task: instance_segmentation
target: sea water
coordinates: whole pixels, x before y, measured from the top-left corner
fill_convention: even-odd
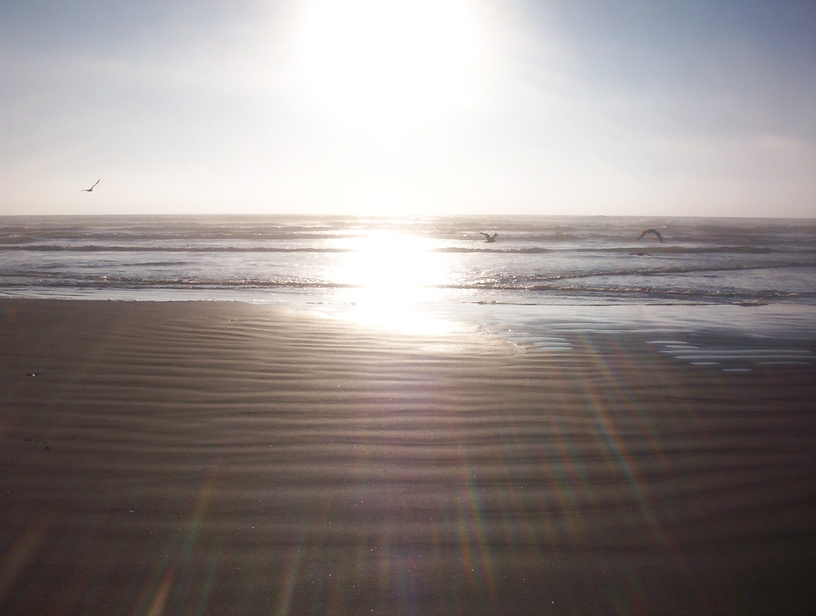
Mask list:
[[[6,296],[80,298],[175,299],[243,299],[249,301],[295,301],[348,302],[384,287],[408,287],[423,300],[533,304],[739,304],[791,303],[816,305],[816,220],[697,219],[681,218],[654,220],[601,217],[512,217],[373,219],[336,217],[133,217],[0,217],[0,293]],[[638,239],[644,228],[654,228],[662,235],[663,243],[652,233]],[[497,233],[495,242],[489,244],[480,233]]]
[[[816,339],[816,220],[755,219],[509,216],[377,218],[328,216],[172,216],[70,217],[0,217],[0,297],[142,300],[232,300],[320,308],[328,312],[405,316],[406,307],[481,326],[526,344],[557,345],[559,327],[705,330],[706,326],[735,327],[754,336]],[[491,243],[482,233],[497,234]]]

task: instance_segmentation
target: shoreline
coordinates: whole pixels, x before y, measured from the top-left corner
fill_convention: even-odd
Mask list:
[[[806,614],[811,609],[816,521],[812,456],[816,365],[757,364],[747,374],[708,369],[660,352],[652,331],[565,330],[557,334],[570,347],[513,345],[490,330],[399,334],[277,306],[226,302],[152,302],[0,299],[2,389],[0,517],[0,609],[4,614],[267,613],[509,614],[552,613],[745,614]]]

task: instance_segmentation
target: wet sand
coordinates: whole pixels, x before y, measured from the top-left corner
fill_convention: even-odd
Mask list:
[[[673,614],[806,614],[812,609],[816,571],[816,365],[757,365],[752,371],[729,373],[692,365],[663,354],[638,333],[570,332],[568,348],[522,349],[486,335],[402,336],[269,306],[225,303],[2,300],[0,309],[0,613],[61,615],[382,614],[392,615]]]

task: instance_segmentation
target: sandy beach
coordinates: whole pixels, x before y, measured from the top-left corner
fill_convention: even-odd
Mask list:
[[[691,365],[660,353],[637,333],[572,332],[568,349],[526,350],[487,335],[402,336],[274,306],[235,303],[1,300],[0,322],[0,615],[256,615],[348,614],[423,615],[644,614],[787,615],[811,613],[816,575],[816,364],[768,365],[733,373]]]

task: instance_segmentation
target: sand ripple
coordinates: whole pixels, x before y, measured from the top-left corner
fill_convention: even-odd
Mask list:
[[[522,350],[477,333],[433,350],[433,340],[400,339],[262,306],[198,303],[16,302],[5,302],[2,402],[0,604],[2,614],[542,614],[795,614],[809,607],[816,528],[813,368],[764,365],[744,375],[700,369],[633,334],[569,334],[566,347]]]

